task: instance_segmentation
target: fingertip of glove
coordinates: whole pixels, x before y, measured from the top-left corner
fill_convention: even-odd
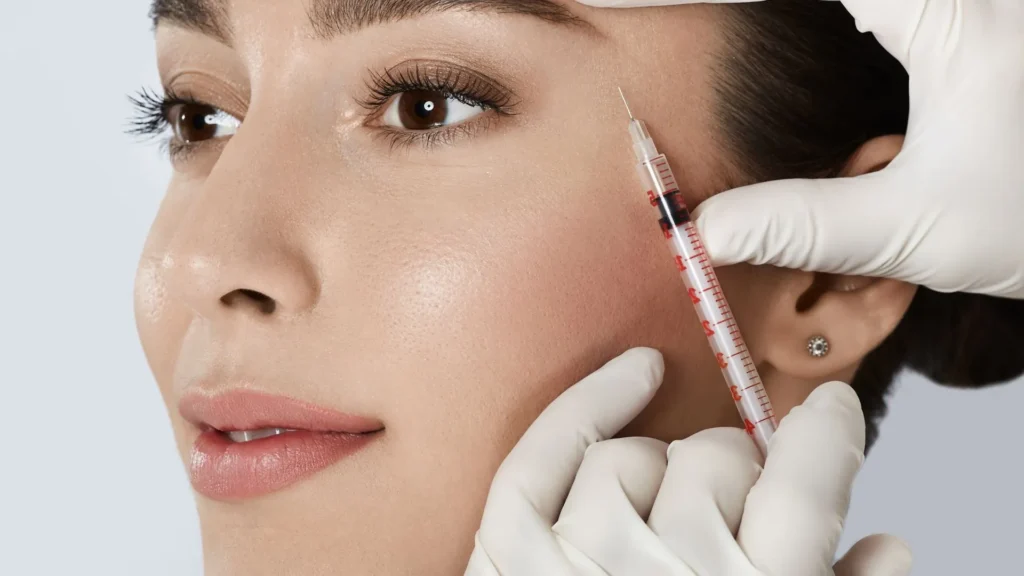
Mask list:
[[[709,455],[707,461],[713,461],[717,454],[727,453],[736,455],[744,460],[756,461],[760,466],[762,459],[761,454],[744,430],[736,428],[714,428],[700,431],[690,437],[672,442],[668,448],[668,456],[670,460],[674,452],[692,452]],[[695,461],[701,461],[698,457]]]
[[[865,446],[866,424],[860,401],[855,391],[847,384],[840,382],[830,382],[817,387],[800,406],[795,407],[782,421],[780,429],[771,443],[781,442],[780,437],[793,439],[801,437],[816,437],[822,440],[828,438],[834,442],[844,438],[859,453],[862,461]]]
[[[858,541],[837,566],[836,576],[906,576],[910,574],[913,564],[913,554],[909,545],[903,540],[895,536],[886,534],[877,534]]]
[[[713,265],[717,267],[734,265],[744,261],[741,251],[734,244],[734,235],[723,229],[718,229],[722,234],[715,234],[716,228],[707,226],[709,219],[714,220],[716,214],[712,211],[694,213],[694,221],[704,249]]]
[[[906,576],[910,574],[913,566],[913,552],[909,545],[901,539],[893,537],[895,541],[893,555],[894,568],[890,576]]]
[[[844,382],[834,381],[820,385],[814,389],[802,405],[823,410],[836,409],[846,411],[853,411],[857,413],[862,413],[862,408],[860,400],[853,388]]]
[[[643,370],[643,376],[642,381],[647,385],[648,389],[656,389],[660,387],[663,379],[665,366],[662,354],[657,349],[640,347],[631,349],[621,355],[606,366],[625,369],[631,372],[635,370]]]
[[[894,576],[897,574],[900,575],[909,574],[913,564],[913,552],[909,544],[902,539],[894,536],[890,536],[891,554],[895,563],[899,563],[900,569],[894,571]]]

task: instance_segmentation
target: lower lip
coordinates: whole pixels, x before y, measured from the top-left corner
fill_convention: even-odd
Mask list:
[[[355,453],[378,437],[380,433],[358,434],[328,433],[305,431],[290,432],[245,443],[235,443],[220,432],[208,430],[200,434],[193,447],[190,466],[190,480],[195,490],[204,496],[218,500],[239,500],[259,497],[279,491],[322,470]]]

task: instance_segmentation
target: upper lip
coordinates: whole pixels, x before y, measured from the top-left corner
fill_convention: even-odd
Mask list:
[[[185,393],[179,401],[179,412],[183,418],[201,428],[211,428],[224,432],[277,428],[353,434],[364,434],[383,430],[383,424],[377,419],[343,413],[335,410],[318,406],[299,400],[246,389],[238,389],[211,394],[196,390]]]

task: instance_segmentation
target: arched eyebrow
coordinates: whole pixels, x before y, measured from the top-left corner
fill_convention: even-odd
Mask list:
[[[574,14],[567,8],[550,0],[312,0],[308,12],[311,29],[320,39],[328,39],[370,26],[390,23],[430,13],[452,11],[481,11],[501,14],[526,15],[554,24],[578,27],[593,30],[589,23]],[[153,0],[150,12],[154,25],[170,23],[208,35],[226,44],[231,44],[231,29],[225,0]]]
[[[172,24],[208,35],[226,44],[230,44],[232,35],[224,0],[153,0],[149,13],[155,28],[162,24]]]

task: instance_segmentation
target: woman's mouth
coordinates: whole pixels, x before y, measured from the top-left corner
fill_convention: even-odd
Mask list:
[[[286,398],[244,390],[237,390],[210,396],[200,392],[186,394],[179,403],[179,411],[184,418],[198,427],[200,433],[193,446],[189,469],[193,488],[202,495],[216,500],[235,500],[253,498],[279,491],[324,469],[353,454],[380,436],[384,429],[380,421],[349,415]]]

